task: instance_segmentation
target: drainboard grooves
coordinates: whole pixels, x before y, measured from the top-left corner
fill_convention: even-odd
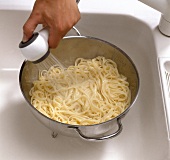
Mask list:
[[[170,98],[170,73],[166,71],[165,72],[167,84],[168,94]]]
[[[160,57],[158,58],[159,68],[159,72],[161,83],[162,91],[162,95],[164,103],[164,107],[166,118],[167,123],[168,135],[169,141],[170,139],[170,57]]]

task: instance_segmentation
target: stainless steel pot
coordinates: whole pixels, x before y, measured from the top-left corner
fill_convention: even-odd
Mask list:
[[[73,37],[68,37],[63,39],[57,48],[50,52],[55,56],[66,66],[73,65],[75,59],[80,57],[85,58],[94,58],[99,55],[107,58],[112,59],[117,63],[120,73],[127,77],[130,84],[130,88],[132,95],[131,103],[127,109],[117,117],[105,122],[99,124],[83,126],[81,125],[73,125],[61,123],[53,120],[47,117],[42,114],[31,105],[30,100],[29,92],[32,86],[33,81],[37,80],[38,76],[38,69],[36,65],[28,61],[24,61],[21,68],[19,77],[20,87],[23,94],[25,98],[28,103],[31,110],[35,117],[52,131],[54,136],[58,133],[69,136],[78,136],[78,135],[84,139],[89,140],[103,140],[115,137],[115,136],[119,135],[123,127],[121,123],[121,119],[125,116],[132,106],[136,99],[138,94],[139,86],[139,78],[137,70],[134,64],[127,54],[120,49],[114,45],[102,40],[91,37],[77,36]]]

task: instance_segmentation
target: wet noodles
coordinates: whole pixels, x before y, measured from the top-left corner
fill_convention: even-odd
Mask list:
[[[129,88],[129,84],[126,77],[118,72],[116,63],[112,60],[100,56],[93,59],[86,59],[80,58],[76,59],[74,67],[73,65],[64,70],[56,66],[52,66],[49,70],[43,70],[39,75],[39,79],[33,82],[33,86],[29,93],[31,97],[31,102],[34,107],[43,114],[48,117],[54,120],[64,123],[78,125],[89,125],[101,123],[111,119],[119,115],[129,106],[131,98],[131,93]]]

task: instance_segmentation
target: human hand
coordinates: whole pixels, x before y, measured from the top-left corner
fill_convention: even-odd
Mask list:
[[[36,0],[32,11],[30,15],[30,16],[26,22],[23,27],[23,42],[26,42],[32,35],[34,31],[38,24],[42,24],[44,27],[48,27],[49,31],[49,37],[48,41],[50,49],[51,48],[56,48],[59,42],[72,27],[79,21],[80,17],[80,13],[77,5],[76,0]]]

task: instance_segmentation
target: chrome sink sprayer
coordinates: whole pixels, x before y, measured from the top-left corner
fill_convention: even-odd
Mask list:
[[[159,29],[161,33],[169,37],[170,37],[170,0],[138,0],[149,6],[152,8],[153,8],[162,13],[159,24]]]

